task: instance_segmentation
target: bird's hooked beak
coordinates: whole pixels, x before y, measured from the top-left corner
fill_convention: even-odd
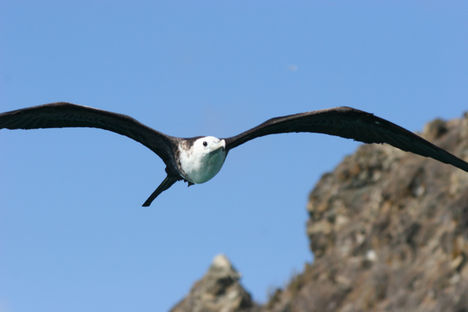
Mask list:
[[[215,153],[221,150],[222,151],[224,152],[226,148],[226,144],[225,140],[220,140],[220,141],[216,143],[215,147],[210,153],[210,154]]]
[[[219,148],[222,148],[223,152],[226,148],[226,143],[224,139],[223,139],[219,141]]]

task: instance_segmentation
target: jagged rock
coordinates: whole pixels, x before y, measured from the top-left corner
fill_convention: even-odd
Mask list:
[[[468,173],[423,157],[403,152],[386,145],[363,145],[352,155],[345,158],[332,173],[325,174],[311,193],[307,208],[310,217],[306,227],[315,260],[297,279],[272,299],[263,311],[468,311],[468,246]],[[447,122],[437,120],[428,124],[422,135],[444,148],[468,160],[468,115],[464,118]]]
[[[430,159],[403,152],[387,145],[363,145],[352,155],[348,156],[330,173],[325,173],[310,194],[307,208],[309,215],[307,230],[311,249],[315,256],[314,263],[306,265],[304,272],[294,277],[285,289],[278,289],[266,304],[256,308],[264,312],[363,311],[468,311],[468,213],[468,173]],[[422,135],[442,147],[468,161],[468,113],[463,118],[450,121],[435,120],[426,126]],[[202,311],[193,309],[184,311]]]
[[[175,306],[171,311],[176,312],[215,312],[254,311],[255,306],[250,295],[242,286],[239,281],[241,276],[235,269],[226,256],[221,254],[216,256],[204,277],[195,284],[190,291],[189,295]]]

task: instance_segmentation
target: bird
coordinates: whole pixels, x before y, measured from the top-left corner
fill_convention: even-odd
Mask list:
[[[221,169],[229,152],[238,146],[256,138],[273,134],[301,132],[320,133],[337,136],[366,143],[386,143],[402,150],[437,160],[468,172],[468,163],[410,131],[396,124],[368,112],[345,106],[300,113],[272,118],[254,127],[232,137],[222,138],[211,136],[199,136],[183,138],[168,135],[151,128],[126,115],[66,102],[56,102],[0,113],[0,129],[29,129],[79,127],[99,128],[126,136],[142,144],[158,155],[165,164],[166,177],[141,206],[150,206],[154,199],[178,181],[185,181],[189,186],[206,182],[213,178]],[[318,152],[325,152],[319,149]]]

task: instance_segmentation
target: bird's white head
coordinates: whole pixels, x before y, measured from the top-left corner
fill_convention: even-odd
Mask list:
[[[198,138],[191,142],[189,141],[182,141],[179,145],[179,154],[180,168],[185,179],[193,183],[203,183],[214,177],[220,170],[224,162],[226,155],[226,144],[224,140],[211,136],[207,136]]]

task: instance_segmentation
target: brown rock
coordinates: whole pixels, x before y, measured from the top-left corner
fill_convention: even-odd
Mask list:
[[[384,145],[363,145],[355,154],[348,157],[331,173],[324,175],[311,193],[308,208],[310,217],[307,228],[311,248],[315,255],[315,261],[301,276],[303,283],[301,291],[292,293],[286,287],[264,311],[468,311],[468,265],[468,173],[423,157],[399,151]],[[447,122],[436,120],[425,127],[424,136],[459,156],[468,158],[468,115],[464,119]]]
[[[170,311],[175,312],[215,312],[254,311],[255,306],[250,295],[240,284],[240,274],[234,268],[225,255],[217,255],[214,259],[205,276],[194,285],[187,296]]]

